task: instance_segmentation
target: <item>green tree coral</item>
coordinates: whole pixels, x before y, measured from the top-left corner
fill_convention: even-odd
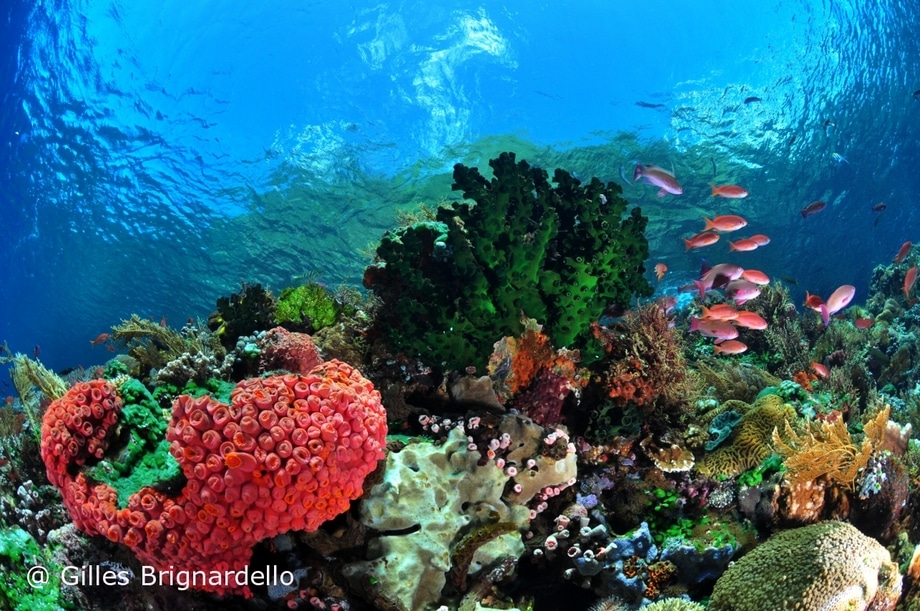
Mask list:
[[[312,333],[334,324],[342,311],[342,307],[335,299],[332,293],[321,284],[314,282],[310,282],[301,286],[285,288],[279,295],[274,317],[276,323],[285,326],[288,330]]]
[[[643,276],[649,245],[644,235],[647,219],[637,207],[624,217],[627,205],[619,185],[594,179],[585,185],[562,169],[555,170],[552,187],[546,171],[515,160],[514,153],[504,153],[489,162],[494,176],[488,182],[477,169],[456,164],[453,187],[476,204],[460,203],[438,209],[437,220],[420,222],[386,234],[377,250],[377,261],[365,271],[364,284],[375,292],[382,302],[375,324],[394,349],[423,358],[434,367],[461,368],[471,365],[484,366],[495,341],[504,336],[517,336],[523,332],[522,315],[539,320],[556,346],[584,349],[593,345],[589,327],[608,306],[627,306],[634,295],[647,297],[653,291]]]

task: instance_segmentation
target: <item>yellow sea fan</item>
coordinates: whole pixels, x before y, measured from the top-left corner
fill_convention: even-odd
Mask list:
[[[811,424],[803,435],[798,435],[786,419],[783,436],[779,434],[778,427],[773,430],[772,439],[776,451],[784,457],[784,465],[787,469],[786,478],[793,484],[805,482],[824,476],[852,490],[859,473],[866,466],[871,454],[882,444],[891,408],[887,406],[864,426],[865,435],[859,446],[854,442],[841,417],[830,422],[826,421]]]

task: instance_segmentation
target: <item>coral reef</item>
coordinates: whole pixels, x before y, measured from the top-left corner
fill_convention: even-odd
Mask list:
[[[221,297],[217,300],[216,309],[208,318],[208,327],[219,337],[222,344],[227,350],[232,349],[239,337],[246,336],[273,326],[276,304],[275,298],[259,284],[251,284],[243,283],[238,293],[233,294],[229,297]]]
[[[97,380],[77,385],[49,407],[43,422],[41,450],[49,479],[60,491],[72,520],[84,532],[101,535],[132,548],[143,563],[171,573],[179,570],[238,571],[247,566],[255,542],[291,530],[315,530],[320,524],[346,510],[361,493],[363,480],[383,455],[385,417],[378,393],[354,368],[335,360],[318,366],[310,374],[251,379],[238,384],[227,406],[207,396],[195,398],[183,395],[176,400],[166,434],[169,450],[186,479],[181,491],[173,496],[149,484],[130,494],[125,504],[114,486],[93,480],[89,467],[112,454],[118,455],[138,445],[113,436],[128,403],[108,380]],[[248,585],[222,578],[208,579],[194,584],[194,588],[251,595]],[[151,397],[140,404],[155,410]]]
[[[803,435],[797,434],[787,419],[784,428],[784,436],[774,429],[772,436],[774,448],[784,459],[784,465],[787,469],[786,476],[793,484],[810,481],[823,476],[852,490],[857,477],[865,468],[873,451],[880,447],[886,431],[890,409],[886,407],[864,426],[865,436],[858,446],[853,440],[842,418],[812,423]]]
[[[468,579],[509,557],[516,560],[524,550],[520,532],[538,512],[527,505],[544,497],[544,490],[567,486],[575,476],[575,454],[563,452],[560,460],[539,453],[552,448],[543,441],[544,429],[512,416],[498,427],[505,432],[491,444],[501,453],[481,464],[481,453],[469,442],[463,426],[452,429],[443,445],[414,442],[388,455],[382,481],[367,491],[360,505],[360,521],[381,533],[369,543],[370,558],[345,566],[345,575],[378,608],[421,609],[437,603],[450,579],[451,589],[464,593]],[[555,437],[553,444],[565,442]]]
[[[554,350],[549,337],[542,333],[542,328],[535,320],[526,318],[522,322],[525,330],[520,337],[506,337],[496,342],[494,351],[489,360],[488,370],[499,399],[511,407],[517,409],[541,425],[550,426],[561,423],[564,419],[562,412],[563,406],[571,395],[576,395],[590,381],[588,372],[578,367],[579,352],[565,349]]]
[[[654,302],[641,305],[629,311],[617,322],[608,327],[592,323],[592,331],[603,347],[605,356],[596,368],[605,369],[601,382],[608,396],[620,407],[633,404],[641,408],[644,418],[653,429],[665,430],[673,419],[686,411],[695,395],[697,386],[695,377],[688,369],[683,353],[685,348],[682,336],[673,325],[664,307],[660,303]]]
[[[264,372],[276,370],[283,370],[295,373],[306,374],[320,364],[322,360],[311,337],[304,333],[290,332],[282,327],[274,327],[261,336],[257,344],[260,354],[260,369]]]
[[[893,610],[901,592],[902,581],[897,566],[891,559],[889,552],[876,541],[864,535],[851,525],[837,521],[828,521],[778,533],[733,564],[717,581],[708,607],[709,611],[759,611],[765,608],[791,608],[815,611],[826,609],[871,609],[879,611]]]
[[[618,185],[593,179],[585,186],[562,169],[556,169],[551,187],[546,171],[515,160],[514,153],[504,153],[489,162],[494,178],[488,182],[476,169],[456,164],[453,189],[462,191],[465,199],[476,201],[439,208],[436,221],[420,222],[386,234],[376,252],[377,262],[365,271],[364,282],[382,301],[374,326],[396,350],[425,359],[430,366],[458,369],[485,365],[495,340],[504,336],[518,336],[522,333],[521,314],[539,320],[556,346],[583,350],[589,346],[588,326],[610,305],[626,306],[634,295],[650,296],[651,288],[643,276],[649,246],[643,234],[647,220],[636,207],[623,219],[627,204]]]
[[[697,463],[697,469],[705,475],[714,476],[718,475],[732,477],[758,465],[771,454],[771,436],[775,428],[785,426],[785,422],[795,416],[794,409],[783,401],[778,395],[767,394],[748,407],[741,402],[730,402],[731,408],[744,411],[741,419],[726,442],[710,453]]]

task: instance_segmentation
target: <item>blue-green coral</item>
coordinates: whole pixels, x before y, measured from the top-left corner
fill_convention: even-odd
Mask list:
[[[624,217],[627,205],[619,185],[594,179],[584,185],[564,170],[555,170],[552,187],[546,171],[515,160],[514,153],[504,153],[489,162],[494,176],[488,182],[476,168],[455,165],[453,190],[462,191],[465,199],[475,201],[440,208],[434,221],[422,222],[385,234],[377,250],[377,262],[366,270],[364,282],[383,302],[377,316],[377,328],[395,350],[426,359],[431,366],[454,368],[485,365],[494,342],[504,336],[518,336],[522,331],[522,314],[539,321],[556,346],[583,349],[594,346],[589,327],[610,305],[627,306],[634,296],[649,296],[653,291],[643,275],[649,247],[644,232],[648,220],[637,207]]]

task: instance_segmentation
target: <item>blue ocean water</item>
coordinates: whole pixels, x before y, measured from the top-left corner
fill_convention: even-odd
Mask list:
[[[481,165],[504,149],[539,165],[564,167],[581,178],[630,179],[636,161],[674,168],[685,194],[658,199],[650,186],[625,185],[625,196],[648,213],[652,260],[668,263],[670,288],[689,280],[698,270],[701,253],[685,253],[681,239],[702,229],[702,215],[743,213],[752,231],[771,236],[771,244],[752,253],[729,253],[724,241],[702,254],[712,262],[729,260],[792,280],[794,293],[828,294],[840,284],[854,284],[861,302],[874,265],[890,261],[900,244],[916,235],[920,116],[920,4],[906,0],[687,2],[505,2],[191,2],[132,0],[9,0],[0,9],[0,333],[13,351],[32,353],[37,346],[44,364],[54,368],[97,364],[109,357],[88,341],[132,313],[180,325],[189,317],[206,317],[217,299],[249,280],[278,289],[311,272],[330,285],[359,285],[368,250],[393,223],[396,211],[452,197],[449,172],[455,162]],[[709,182],[741,184],[752,194],[744,200],[711,199]],[[798,211],[813,200],[827,200],[827,210],[804,220]],[[871,209],[881,201],[888,206],[880,216]]]

